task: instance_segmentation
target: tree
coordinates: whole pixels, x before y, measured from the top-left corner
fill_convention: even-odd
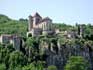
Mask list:
[[[10,55],[9,62],[9,68],[10,66],[9,70],[14,70],[14,68],[18,66],[22,66],[26,65],[26,61],[27,62],[25,57],[22,52],[17,51],[13,51]]]
[[[27,37],[26,45],[28,49],[28,50],[27,53],[28,51],[28,56],[31,57],[31,55],[34,51],[34,44],[35,40],[33,38],[29,37],[28,39]]]
[[[8,64],[9,54],[9,49],[8,51],[6,47],[5,49],[2,45],[2,47],[0,47],[0,63],[3,63]]]
[[[53,65],[49,65],[51,66],[48,66],[48,70],[57,70],[57,67]]]
[[[10,44],[10,43],[5,46],[7,46],[7,50],[9,50],[9,52],[13,52],[15,50],[13,46],[13,44]]]
[[[33,63],[32,63],[28,65],[23,67],[22,70],[36,70],[36,69]]]
[[[0,14],[0,24],[5,23],[9,21],[11,21],[9,20],[11,19],[6,16],[2,14]]]
[[[36,64],[35,62],[36,68],[38,70],[43,70],[44,62],[40,61],[39,60]]]
[[[22,66],[18,65],[20,66],[16,66],[13,70],[22,70]]]
[[[65,65],[65,70],[89,70],[88,67],[89,69],[89,65],[88,61],[86,61],[83,57],[79,56],[71,56],[67,62],[66,67]]]
[[[4,64],[0,64],[0,70],[6,70],[6,65]]]
[[[28,65],[23,67],[23,70],[43,70],[43,65],[41,61],[37,61],[39,62],[32,62],[32,63]]]

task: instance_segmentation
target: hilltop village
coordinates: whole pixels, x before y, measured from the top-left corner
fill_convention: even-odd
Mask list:
[[[24,39],[22,35],[18,35],[17,33],[11,34],[1,34],[0,39],[0,44],[4,46],[5,48],[9,48],[8,47],[10,43],[13,47],[12,47],[14,50],[21,51],[25,56],[28,59],[26,64],[23,65],[26,65],[35,62],[41,61],[44,62],[42,66],[44,67],[39,70],[48,70],[48,66],[54,65],[56,68],[56,70],[65,70],[64,68],[70,56],[81,56],[83,57],[89,62],[90,66],[91,67],[86,67],[87,70],[93,70],[93,43],[92,39],[93,35],[89,35],[89,32],[84,30],[86,30],[86,28],[84,24],[78,24],[75,26],[71,26],[71,29],[67,30],[62,30],[56,27],[57,26],[53,23],[51,18],[47,17],[43,18],[40,14],[36,12],[34,15],[29,15],[28,18],[27,29],[26,36]],[[92,31],[93,27],[92,25],[88,25],[91,27],[90,31],[91,29]],[[23,70],[29,70],[31,69],[27,69],[25,68],[27,67],[22,67],[26,69],[22,69]],[[92,33],[91,30],[90,32]],[[22,20],[24,19],[20,19]],[[24,21],[20,21],[22,22]],[[9,67],[8,65],[7,67]],[[35,70],[37,70],[36,68]]]
[[[77,37],[82,38],[84,30],[83,25],[78,25],[78,30],[76,31],[74,30],[70,31],[72,30],[66,31],[60,31],[60,30],[55,28],[52,22],[52,21],[53,20],[48,17],[42,18],[37,12],[33,15],[35,16],[31,16],[31,15],[27,18],[29,18],[28,23],[28,28],[27,37],[31,36],[32,37],[37,37],[43,35],[52,35],[50,36],[54,35],[61,34],[65,37],[68,38],[76,38]],[[20,50],[21,42],[22,38],[16,34],[11,35],[9,34],[2,34],[0,37],[0,42],[5,44],[10,43],[12,43],[17,50]]]
[[[83,27],[83,25],[79,25],[78,27],[78,31],[73,31],[75,30],[69,31],[61,31],[58,29],[57,29],[53,26],[52,19],[51,19],[48,17],[42,18],[37,12],[33,15],[35,16],[31,16],[31,15],[27,18],[29,18],[28,23],[28,28],[27,37],[31,36],[32,37],[37,37],[41,35],[52,35],[50,36],[54,35],[61,34],[65,37],[68,38],[76,38],[77,37],[82,38],[84,30]],[[15,34],[11,35],[7,34],[2,34],[0,37],[0,41],[3,45],[3,42],[5,44],[12,43],[15,49],[16,48],[18,50],[20,50],[20,47],[22,43],[21,40],[22,42],[22,38]]]

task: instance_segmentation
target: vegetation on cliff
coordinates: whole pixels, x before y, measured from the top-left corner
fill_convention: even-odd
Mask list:
[[[67,62],[66,67],[65,65],[65,70],[89,70],[88,67],[89,69],[89,65],[88,61],[86,61],[83,57],[79,56],[71,56]]]

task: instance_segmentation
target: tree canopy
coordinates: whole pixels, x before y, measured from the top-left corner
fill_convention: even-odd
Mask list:
[[[89,64],[87,60],[84,60],[86,59],[81,56],[71,56],[67,62],[66,67],[65,65],[65,70],[89,70],[88,67],[89,69]]]

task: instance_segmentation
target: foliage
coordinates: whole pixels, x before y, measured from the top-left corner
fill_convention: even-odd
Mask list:
[[[27,39],[26,43],[28,47],[34,47],[34,44],[35,40],[31,37],[27,38]]]
[[[28,37],[26,41],[26,48],[28,48],[28,52],[27,50],[28,54],[28,56],[33,58],[35,56],[35,54],[37,54],[38,49],[38,45],[37,41],[33,38],[32,37]],[[32,54],[33,56],[33,57],[31,56]]]
[[[23,54],[24,53],[22,53],[18,51],[12,51],[14,52],[10,53],[9,64],[10,64],[9,67],[10,65],[10,70],[11,70],[17,66],[20,66],[18,65],[22,66],[26,65],[26,59]]]
[[[5,23],[11,20],[11,19],[6,16],[2,14],[0,14],[0,24]]]
[[[51,66],[48,66],[48,70],[57,70],[57,67],[53,65],[49,65]]]
[[[7,48],[0,47],[0,63],[4,63],[7,64],[8,62],[7,63],[9,56],[9,50],[7,50]]]
[[[55,22],[54,27],[60,30],[61,31],[71,30],[72,28],[72,26],[71,25],[67,25],[64,23],[56,23]]]
[[[22,70],[22,66],[19,65],[14,68],[12,69],[15,70]]]
[[[26,35],[27,29],[27,21],[28,20],[24,21],[13,20],[4,15],[0,15],[0,35],[3,34],[17,34],[23,37],[27,36]]]
[[[28,65],[23,67],[23,70],[35,70],[35,68],[34,63],[33,65],[32,63]]]
[[[43,66],[41,62],[34,62],[28,65],[23,67],[23,70],[43,70]]]
[[[84,57],[78,56],[71,56],[67,62],[66,67],[65,65],[65,70],[88,70],[89,65],[88,61],[83,58]]]
[[[6,65],[4,64],[0,64],[0,70],[6,70]]]

